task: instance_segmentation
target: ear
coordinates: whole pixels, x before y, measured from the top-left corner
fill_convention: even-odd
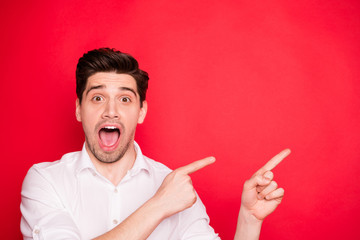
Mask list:
[[[81,109],[80,109],[81,107],[80,102],[78,98],[76,100],[76,114],[75,112],[77,121],[81,122],[81,113],[80,115]]]
[[[138,120],[138,124],[142,124],[144,121],[147,111],[148,105],[147,106],[147,101],[143,101],[142,108],[141,107]]]

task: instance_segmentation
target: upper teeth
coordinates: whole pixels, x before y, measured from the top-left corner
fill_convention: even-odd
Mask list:
[[[118,129],[114,126],[105,126],[105,129]]]

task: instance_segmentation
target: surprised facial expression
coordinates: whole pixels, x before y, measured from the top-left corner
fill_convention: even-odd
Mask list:
[[[119,160],[132,148],[135,134],[136,126],[144,121],[147,109],[146,101],[142,102],[144,106],[140,107],[140,100],[135,79],[131,76],[127,74],[119,74],[112,72],[98,72],[88,78],[87,84],[82,96],[82,100],[81,105],[78,98],[76,104],[76,116],[78,121],[82,122],[86,140],[86,148],[91,158],[106,163],[112,163]]]

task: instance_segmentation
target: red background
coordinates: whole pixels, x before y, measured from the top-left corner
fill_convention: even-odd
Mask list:
[[[2,239],[22,239],[19,229],[20,213],[19,209],[21,183],[28,169],[35,163],[59,159],[66,152],[80,150],[84,140],[81,125],[75,121],[75,68],[78,58],[89,49],[107,46],[131,53],[150,74],[150,86],[148,94],[149,110],[145,123],[138,128],[137,139],[146,155],[175,168],[209,155],[217,156],[217,163],[192,175],[194,184],[207,207],[212,225],[223,239],[233,239],[243,182],[276,153],[289,146],[293,153],[274,170],[277,182],[285,188],[285,197],[280,207],[264,221],[261,239],[353,239],[359,236],[358,225],[360,191],[358,186],[360,146],[359,47],[360,33],[359,0],[253,1],[151,1],[147,0],[127,1],[92,1],[86,0],[64,1],[7,1],[2,3],[1,23],[1,133],[2,171],[0,175],[2,212],[0,225]]]

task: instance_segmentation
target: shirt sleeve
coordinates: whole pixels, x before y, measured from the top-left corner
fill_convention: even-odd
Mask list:
[[[28,172],[24,180],[21,193],[21,203],[20,207],[22,215],[21,220],[21,231],[25,240],[35,239],[36,240],[48,240],[81,239],[79,231],[70,213],[63,205],[56,191],[48,178],[42,174],[40,170],[33,166]]]
[[[183,223],[181,227],[180,234],[180,239],[183,240],[220,240],[220,237],[216,234],[214,230],[210,225],[210,220],[206,212],[206,208],[198,196],[195,204],[191,208],[187,209],[180,213],[180,222]]]

